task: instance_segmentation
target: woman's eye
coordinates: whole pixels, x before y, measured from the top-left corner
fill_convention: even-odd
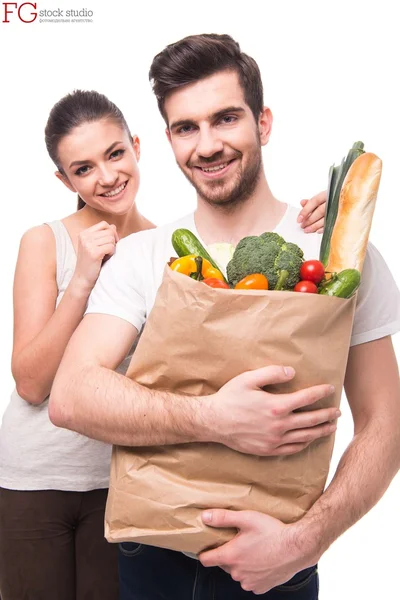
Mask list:
[[[79,176],[79,175],[83,175],[87,173],[90,168],[89,166],[85,165],[80,167],[76,170],[75,174]]]
[[[114,151],[110,154],[110,158],[116,158],[123,155],[125,151],[124,149],[119,149]]]

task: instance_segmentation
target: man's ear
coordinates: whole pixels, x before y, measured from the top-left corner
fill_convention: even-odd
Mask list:
[[[137,135],[133,135],[132,138],[132,144],[136,159],[138,162],[140,159],[141,151],[140,144],[140,140],[138,136]]]
[[[263,146],[267,144],[269,140],[272,129],[273,118],[271,110],[267,107],[264,107],[260,115],[258,124],[261,144]]]
[[[64,174],[57,170],[55,173],[55,175],[70,191],[75,192],[76,192],[76,190],[69,181],[67,177]]]
[[[169,128],[167,127],[165,131],[167,138],[170,144],[171,144],[171,134]]]

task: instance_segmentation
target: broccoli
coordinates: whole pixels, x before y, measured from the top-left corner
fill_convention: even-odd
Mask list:
[[[260,236],[249,236],[242,239],[237,246],[233,256],[227,267],[227,275],[229,282],[235,285],[243,278],[250,274],[257,273],[261,273],[267,277],[270,288],[276,284],[278,277],[275,271],[275,260],[279,253],[280,249],[280,244],[272,240],[267,242]]]
[[[280,247],[287,242],[278,234],[274,232],[266,232],[262,234],[261,233],[260,239],[261,237],[263,241],[268,242],[273,242],[277,243]]]
[[[269,284],[269,289],[275,289],[283,270],[288,272],[287,278],[281,277],[279,284],[279,289],[292,289],[299,280],[299,272],[303,259],[303,252],[296,244],[288,243],[279,235],[273,232],[266,232],[259,236],[249,236],[242,239],[237,246],[232,258],[227,266],[227,276],[230,283],[234,286],[242,279],[248,275],[255,273],[261,273],[267,277]]]
[[[300,279],[300,275],[299,274],[301,266],[303,262],[303,253],[299,247],[294,244],[284,244],[281,249],[275,260],[275,266],[276,272],[280,275],[282,271],[286,271],[288,274],[283,281],[280,281],[279,289],[293,289]],[[286,247],[290,245],[290,249]]]
[[[302,259],[304,258],[304,253],[301,249],[300,247],[293,243],[288,242],[287,244],[286,242],[281,246],[281,250],[287,250],[296,254]]]

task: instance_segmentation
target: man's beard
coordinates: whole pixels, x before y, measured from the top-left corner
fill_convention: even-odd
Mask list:
[[[242,164],[236,175],[234,182],[230,184],[228,189],[228,185],[220,180],[211,180],[200,185],[196,182],[180,167],[183,173],[191,184],[195,188],[198,195],[211,206],[222,209],[225,211],[232,211],[251,197],[255,190],[261,175],[262,165],[262,160],[261,149],[259,146],[250,158],[247,166],[244,170]],[[218,153],[207,159],[211,163],[222,159],[222,153]],[[237,151],[237,157],[239,158],[243,155]],[[202,163],[205,163],[204,158]]]

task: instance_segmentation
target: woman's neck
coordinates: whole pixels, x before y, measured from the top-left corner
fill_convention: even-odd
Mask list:
[[[143,216],[138,210],[138,209],[135,203],[127,214],[121,215],[117,215],[98,211],[87,205],[73,215],[85,228],[87,228],[103,220],[104,220],[111,225],[115,225],[116,227],[119,238],[121,239],[133,233],[136,233],[140,231],[150,229],[156,226]]]

